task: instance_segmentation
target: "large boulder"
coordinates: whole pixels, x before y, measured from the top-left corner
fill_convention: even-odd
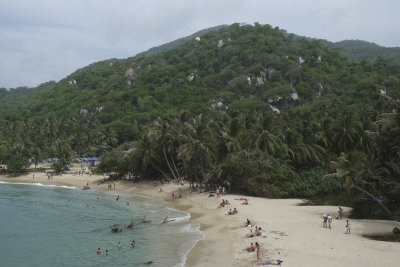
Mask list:
[[[393,233],[396,234],[400,234],[400,229],[398,227],[394,227],[393,229]]]

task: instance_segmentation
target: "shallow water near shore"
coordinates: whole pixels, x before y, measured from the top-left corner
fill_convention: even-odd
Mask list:
[[[142,266],[146,262],[152,261],[152,266],[182,266],[189,251],[202,236],[198,226],[189,221],[190,215],[184,212],[168,208],[165,202],[158,199],[133,195],[120,195],[119,203],[115,199],[114,192],[108,194],[87,192],[73,187],[63,187],[34,184],[18,184],[0,183],[0,266],[134,266]],[[114,233],[109,229],[109,225],[118,224],[127,225],[133,219],[136,225],[131,229],[126,229],[119,233]],[[172,222],[165,224],[160,224],[167,215]],[[150,223],[142,224],[141,219],[145,214]],[[136,240],[136,247],[131,250],[130,245],[132,240]],[[100,247],[102,251],[101,255],[96,255],[96,250]],[[121,242],[123,248],[117,249],[117,242]],[[107,248],[109,252],[109,256],[104,255]]]

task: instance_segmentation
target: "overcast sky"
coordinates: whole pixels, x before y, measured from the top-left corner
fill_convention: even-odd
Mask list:
[[[400,0],[257,0],[201,0],[197,1],[183,0],[0,0],[0,87],[35,86],[43,82],[60,79],[80,68],[96,61],[111,58],[124,58],[132,56],[147,49],[191,34],[199,30],[218,25],[239,22],[269,24],[296,34],[336,41],[347,39],[360,39],[386,46],[400,46]]]

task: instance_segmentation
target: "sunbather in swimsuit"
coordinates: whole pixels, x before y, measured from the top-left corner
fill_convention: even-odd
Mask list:
[[[280,264],[284,261],[278,260],[268,260],[264,261],[261,261],[256,264],[258,265],[282,265]]]

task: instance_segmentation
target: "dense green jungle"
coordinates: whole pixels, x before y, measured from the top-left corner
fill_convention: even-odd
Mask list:
[[[111,59],[95,63],[76,71],[60,81],[45,83],[35,88],[0,89],[0,162],[4,172],[15,173],[24,172],[30,158],[35,164],[47,158],[59,158],[53,167],[60,172],[78,156],[101,156],[101,162],[96,171],[109,174],[116,179],[128,175],[145,179],[160,179],[181,177],[204,184],[226,184],[231,192],[274,198],[292,197],[324,200],[329,195],[329,203],[363,203],[362,207],[374,207],[365,216],[400,219],[400,81],[399,50],[378,47],[361,41],[358,51],[356,41],[335,46],[325,41],[300,37],[280,29],[256,23],[254,25],[238,24],[215,27],[126,59]]]

